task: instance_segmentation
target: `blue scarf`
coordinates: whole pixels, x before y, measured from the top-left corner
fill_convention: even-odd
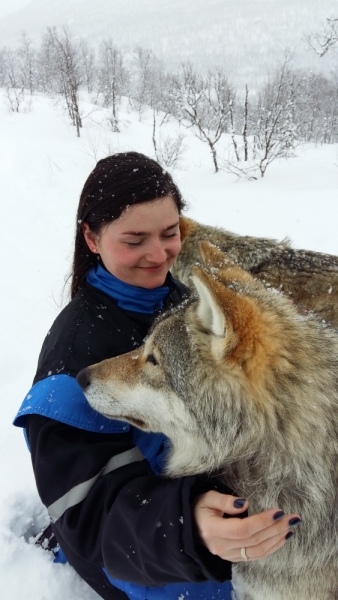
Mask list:
[[[131,311],[149,314],[154,314],[155,310],[161,310],[163,305],[163,301],[170,291],[168,286],[164,285],[160,287],[152,289],[147,289],[131,285],[120,280],[110,273],[99,263],[90,270],[86,277],[88,283],[104,292],[116,300],[119,307]]]

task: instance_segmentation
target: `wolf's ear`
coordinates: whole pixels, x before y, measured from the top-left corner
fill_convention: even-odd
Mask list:
[[[199,303],[197,311],[198,316],[204,328],[215,336],[224,338],[226,334],[226,321],[225,316],[220,305],[218,304],[216,296],[213,292],[209,283],[209,277],[203,270],[198,267],[194,267],[192,279],[199,297]]]
[[[193,220],[186,217],[180,216],[179,221],[179,225],[181,241],[182,242],[191,235],[192,235],[192,233],[198,229],[199,225],[194,221]]]

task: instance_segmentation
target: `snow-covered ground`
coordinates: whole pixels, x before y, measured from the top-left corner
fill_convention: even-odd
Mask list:
[[[84,127],[79,140],[62,106],[44,97],[34,97],[30,111],[17,114],[7,112],[0,93],[0,166],[3,264],[2,268],[1,333],[0,507],[0,591],[2,600],[56,600],[62,597],[72,600],[93,600],[98,597],[76,575],[68,565],[54,565],[49,554],[33,546],[28,540],[46,523],[46,513],[41,507],[35,488],[29,456],[21,431],[12,427],[11,422],[34,376],[39,349],[50,324],[67,300],[65,278],[70,267],[76,207],[83,183],[98,158],[115,151],[136,150],[153,156],[151,115],[145,114],[141,122],[137,113],[120,110],[121,133],[112,133],[102,111],[83,101]],[[186,131],[185,144],[187,148],[182,160],[182,168],[173,173],[190,205],[188,215],[204,223],[221,226],[239,233],[278,238],[290,237],[295,246],[338,255],[338,145],[302,148],[295,158],[274,163],[268,168],[265,178],[255,181],[237,181],[234,176],[221,172],[214,175],[211,157],[206,146]],[[174,122],[166,126],[166,134],[174,135],[178,127]]]

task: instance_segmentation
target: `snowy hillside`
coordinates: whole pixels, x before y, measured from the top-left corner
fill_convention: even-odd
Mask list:
[[[98,158],[114,151],[137,150],[153,156],[151,115],[146,113],[140,122],[138,114],[128,111],[127,103],[120,109],[121,133],[112,133],[103,110],[83,101],[81,105],[84,127],[78,139],[62,106],[45,97],[34,96],[30,111],[10,114],[0,98],[1,158],[0,162],[2,231],[2,247],[7,256],[2,265],[3,293],[1,297],[1,365],[0,472],[0,575],[2,600],[56,600],[62,597],[72,600],[93,600],[98,597],[79,580],[69,566],[54,565],[47,553],[31,545],[28,540],[45,524],[45,513],[41,508],[35,489],[28,452],[21,432],[11,427],[11,422],[33,378],[40,346],[51,323],[67,299],[64,283],[70,265],[76,206],[83,183]],[[239,233],[278,238],[290,237],[296,246],[338,255],[338,145],[302,148],[296,158],[271,164],[263,180],[237,182],[234,176],[221,172],[215,175],[207,147],[186,131],[186,151],[182,158],[182,168],[174,171],[174,176],[190,205],[189,216],[206,223],[220,226]],[[172,121],[165,126],[167,134],[174,136],[178,126]]]
[[[132,0],[95,0],[33,0],[24,7],[0,19],[0,43],[13,45],[23,30],[32,38],[38,38],[46,27],[68,25],[74,33],[82,36],[95,45],[105,38],[112,37],[117,45],[132,47],[137,43],[149,48],[170,67],[176,66],[183,60],[191,60],[198,66],[204,67],[216,64],[224,66],[235,82],[254,84],[280,59],[286,46],[295,50],[298,66],[328,71],[337,61],[332,53],[321,61],[304,41],[304,36],[313,30],[318,30],[324,23],[326,18],[334,15],[337,10],[337,0],[236,0]]]

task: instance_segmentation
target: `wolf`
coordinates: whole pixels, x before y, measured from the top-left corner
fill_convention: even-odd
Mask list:
[[[181,251],[172,269],[173,275],[189,287],[191,283],[192,268],[196,263],[201,262],[199,246],[202,240],[208,240],[227,254],[229,258],[269,286],[279,289],[289,296],[291,300],[306,310],[313,310],[325,320],[335,327],[338,327],[338,256],[303,250],[293,249],[288,240],[278,241],[270,239],[247,236],[243,236],[218,228],[207,226],[182,216],[180,222],[181,237],[183,242]]]
[[[143,346],[134,351],[89,367],[86,371],[85,395],[93,408],[108,417],[129,422],[146,431],[164,432],[171,441],[165,473],[169,478],[200,473],[216,474],[241,497],[250,499],[250,515],[278,506],[286,513],[299,513],[303,524],[282,548],[264,560],[234,564],[235,577],[240,580],[244,598],[258,600],[338,600],[338,336],[336,331],[311,313],[303,314],[284,294],[266,286],[230,260],[218,248],[203,241],[200,252],[203,265],[194,267],[192,276],[197,295],[157,320]]]

